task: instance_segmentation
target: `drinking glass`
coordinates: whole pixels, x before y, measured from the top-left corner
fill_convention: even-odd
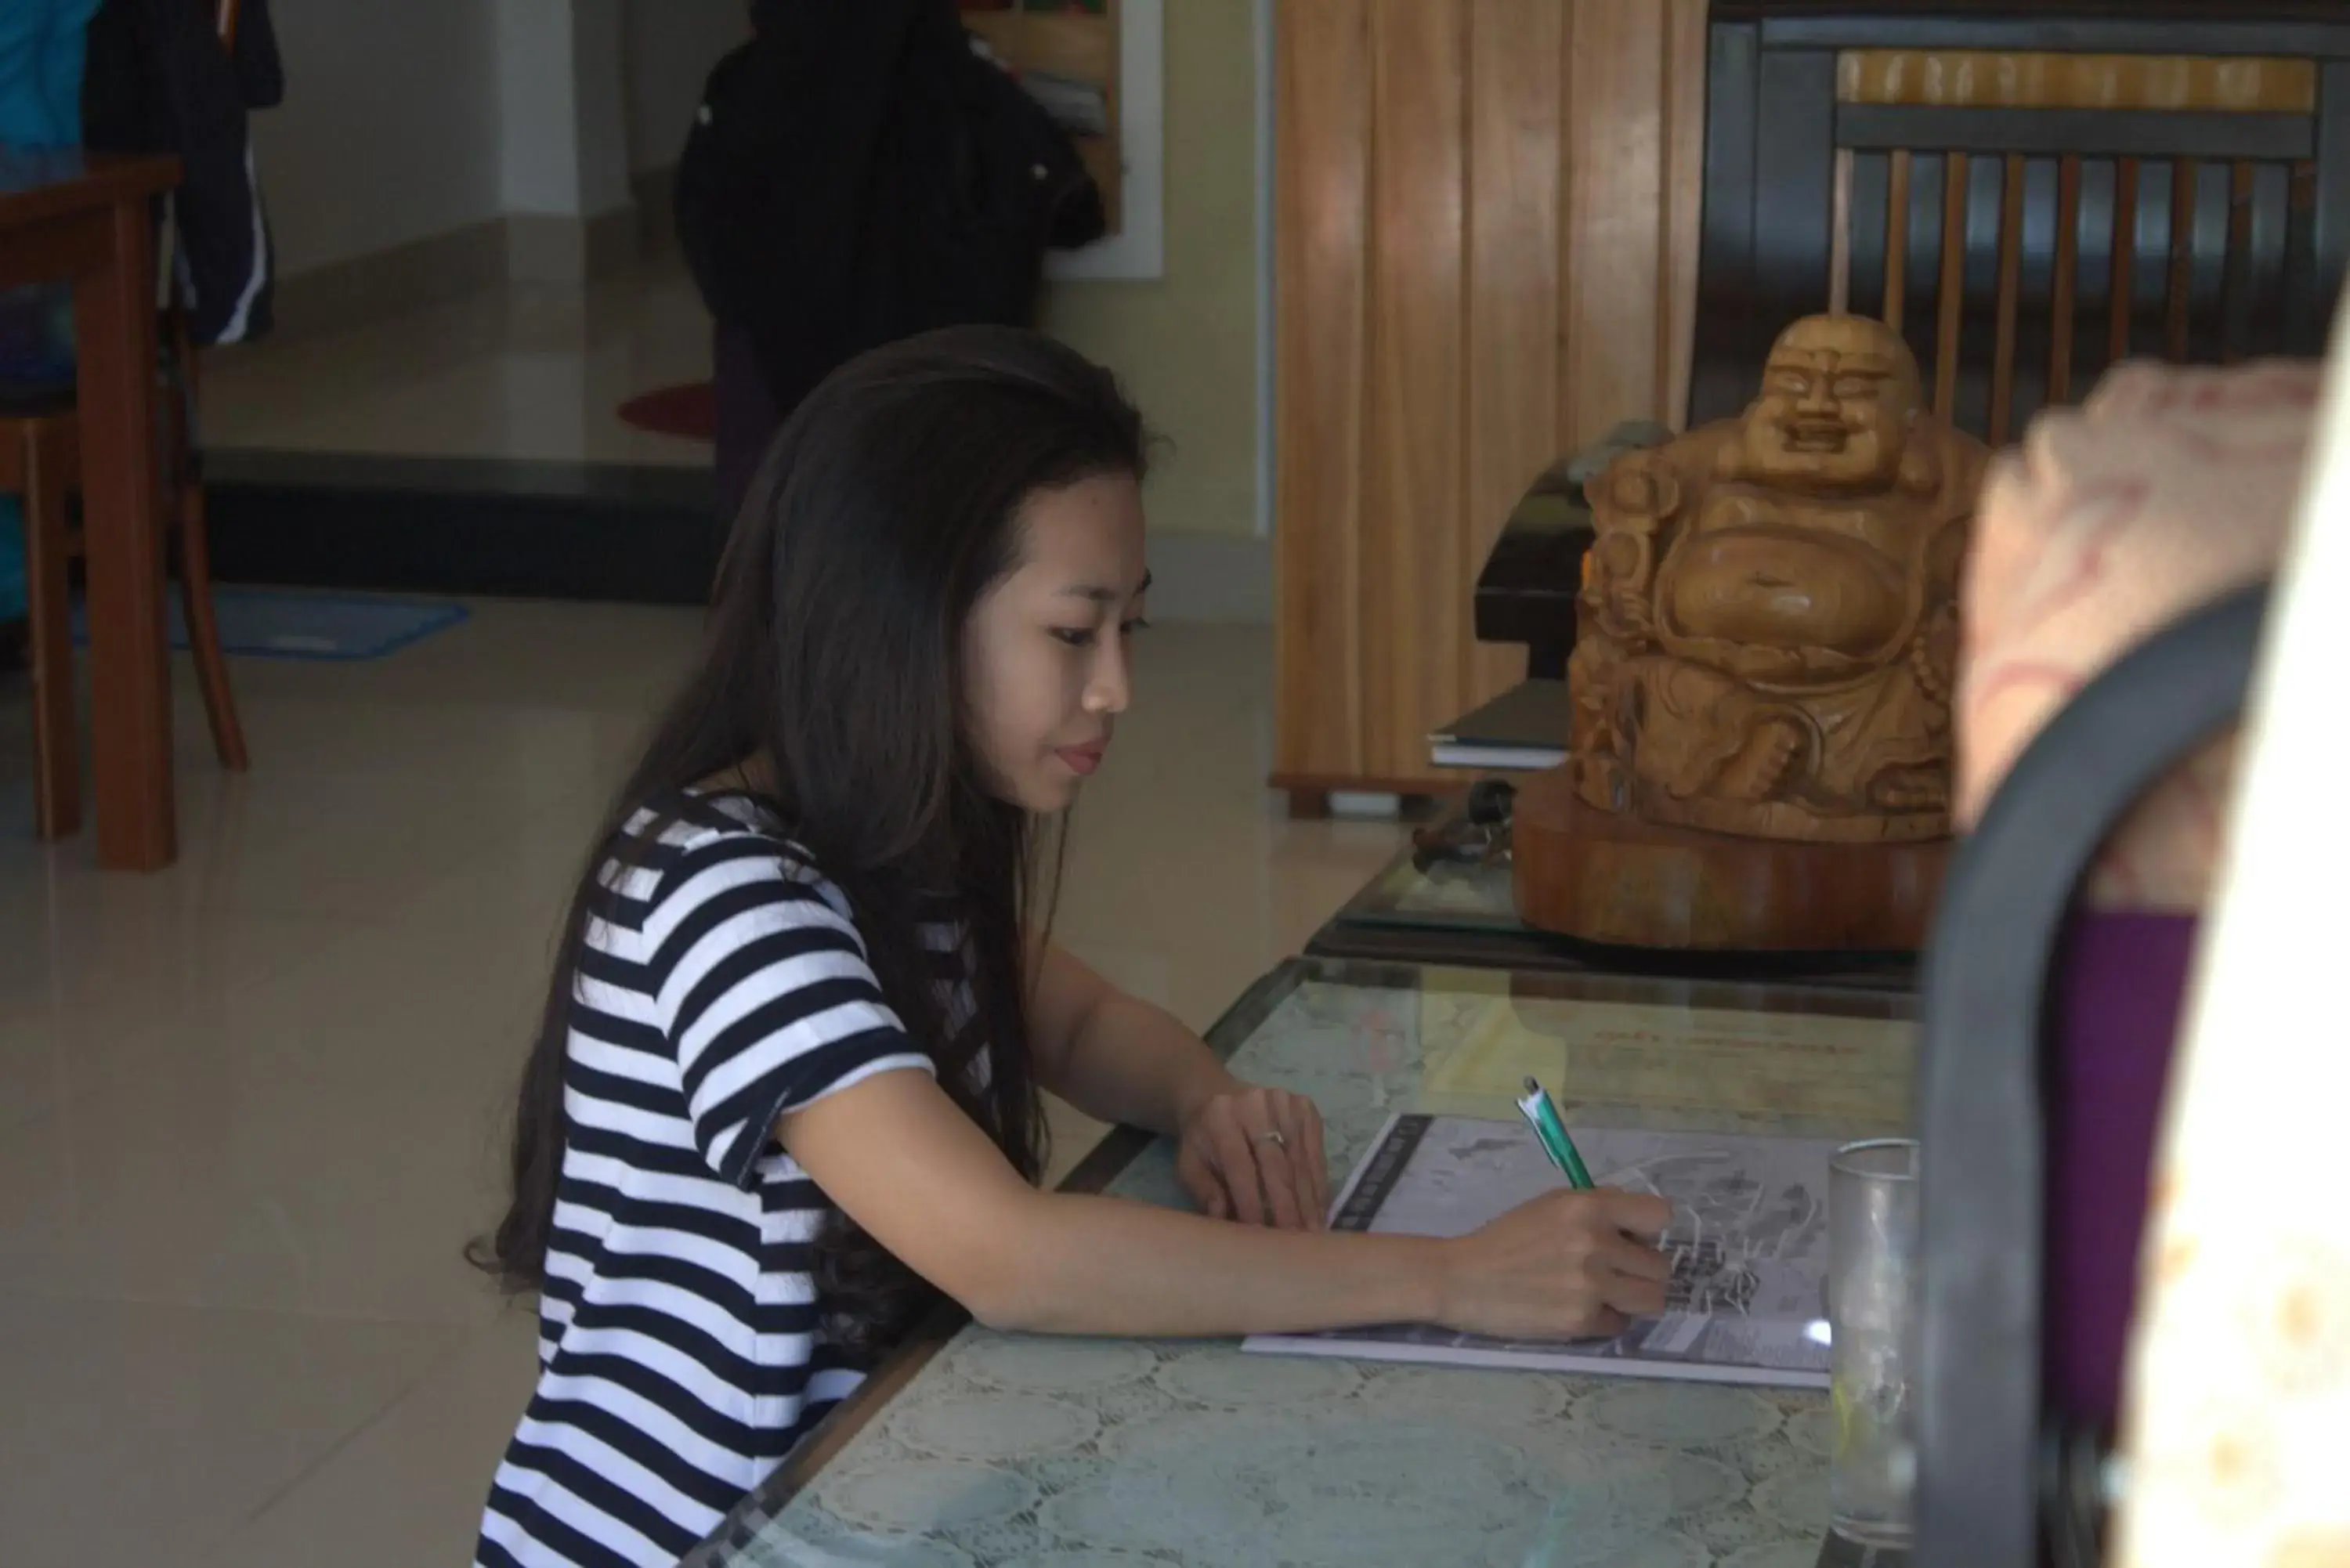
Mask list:
[[[1912,1431],[1913,1292],[1919,1229],[1918,1144],[1912,1140],[1877,1140],[1845,1146],[1832,1158],[1829,1183],[1830,1257],[1827,1286],[1835,1439],[1829,1485],[1834,1532],[1866,1546],[1908,1549],[1911,1539],[1915,1459]]]

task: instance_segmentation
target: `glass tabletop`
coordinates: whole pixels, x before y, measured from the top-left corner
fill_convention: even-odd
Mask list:
[[[1438,860],[1422,867],[1416,850],[1407,849],[1373,878],[1336,916],[1338,921],[1363,927],[1426,928],[1518,936],[1536,934],[1516,916],[1510,864]]]
[[[1356,1565],[1637,1563],[1809,1568],[1821,1553],[1831,1421],[1822,1395],[1812,1391],[1246,1355],[1232,1342],[1159,1343],[1010,1336],[942,1320],[889,1363],[689,1562],[762,1568],[823,1563],[965,1568],[1326,1562]],[[1907,999],[1777,986],[1304,961],[1266,976],[1211,1033],[1243,1076],[1311,1095],[1325,1114],[1334,1178],[1344,1174],[1399,1110],[1507,1116],[1511,1086],[1531,1071],[1555,1087],[1576,1125],[1860,1137],[1899,1132],[1908,1116],[1913,1044]],[[1169,1145],[1124,1131],[1082,1167],[1071,1183],[1170,1207],[1183,1205]]]
[[[1427,963],[1562,972],[1647,975],[1668,979],[1708,979],[1901,993],[1916,990],[1914,954],[1844,952],[1731,953],[1697,950],[1638,950],[1586,942],[1529,926],[1517,917],[1510,863],[1424,856],[1407,847],[1342,908],[1309,942],[1308,956],[1353,961]],[[1457,817],[1438,825],[1440,836],[1457,827]]]

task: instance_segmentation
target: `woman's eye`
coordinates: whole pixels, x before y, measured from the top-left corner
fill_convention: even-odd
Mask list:
[[[1051,635],[1072,648],[1085,649],[1094,647],[1099,639],[1097,629],[1092,628],[1061,628],[1053,629]],[[1149,628],[1150,623],[1143,618],[1135,618],[1120,622],[1118,628],[1120,638],[1128,638]]]

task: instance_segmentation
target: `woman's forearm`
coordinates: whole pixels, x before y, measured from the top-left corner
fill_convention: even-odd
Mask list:
[[[989,1299],[963,1303],[990,1326],[1013,1331],[1137,1337],[1222,1336],[1263,1333],[1299,1333],[1391,1323],[1436,1321],[1442,1313],[1446,1242],[1426,1239],[1328,1232],[1285,1231],[1224,1222],[1118,1199],[1038,1192],[1032,1207],[1010,1231]]]
[[[1191,1112],[1215,1094],[1232,1091],[1240,1086],[1211,1050],[1164,1010],[1113,990],[1086,1016],[1058,1081],[1047,1085],[1083,1112],[1100,1120],[1138,1127],[1164,1135],[1178,1134]]]

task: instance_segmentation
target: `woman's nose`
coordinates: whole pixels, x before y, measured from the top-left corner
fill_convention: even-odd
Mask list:
[[[1122,634],[1104,640],[1102,655],[1096,662],[1086,695],[1086,707],[1090,712],[1114,714],[1124,712],[1130,700],[1130,684],[1126,637]]]

